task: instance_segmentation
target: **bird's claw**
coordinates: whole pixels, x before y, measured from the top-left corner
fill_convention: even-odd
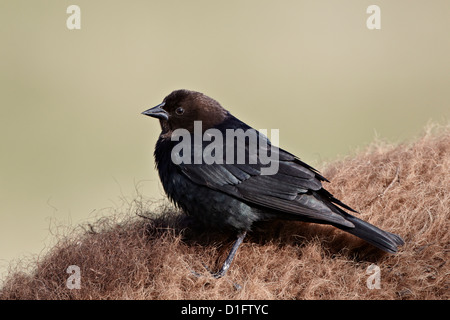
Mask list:
[[[216,272],[211,271],[209,267],[204,263],[202,262],[203,267],[208,271],[213,278],[217,279],[222,278],[225,274],[227,270],[222,268],[220,271]],[[198,278],[202,277],[203,275],[199,273],[192,270],[191,269],[191,273]],[[233,282],[233,285],[236,290],[238,290],[242,289],[242,286],[237,283]]]

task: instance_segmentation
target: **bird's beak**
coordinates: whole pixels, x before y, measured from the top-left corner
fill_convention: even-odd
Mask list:
[[[169,116],[169,114],[163,109],[162,108],[165,104],[165,102],[162,103],[154,107],[143,112],[141,113],[143,114],[152,117],[158,118],[162,120],[168,120]]]

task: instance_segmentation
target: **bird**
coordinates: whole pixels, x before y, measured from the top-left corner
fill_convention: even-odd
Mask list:
[[[404,241],[399,235],[385,231],[349,213],[358,212],[339,200],[323,187],[323,182],[329,182],[320,172],[286,150],[274,146],[266,136],[235,117],[216,100],[200,92],[181,89],[172,92],[164,98],[163,102],[141,113],[159,120],[161,131],[154,150],[155,166],[158,172],[163,188],[170,201],[207,228],[234,231],[236,239],[225,261],[219,271],[212,273],[215,278],[223,277],[229,269],[239,247],[256,221],[288,220],[330,225],[362,239],[385,252],[396,253]],[[274,172],[268,172],[270,163],[262,157],[270,153],[276,163]],[[226,134],[240,132],[231,139],[227,139]],[[242,133],[254,133],[255,141],[250,134],[242,137]],[[224,160],[226,152],[235,153]]]

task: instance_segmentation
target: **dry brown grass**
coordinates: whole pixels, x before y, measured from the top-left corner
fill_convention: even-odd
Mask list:
[[[333,182],[325,186],[336,196],[362,213],[362,218],[388,231],[400,234],[406,242],[397,255],[384,254],[358,239],[332,227],[291,222],[260,223],[243,243],[226,277],[216,280],[203,268],[202,263],[218,269],[234,240],[229,234],[205,234],[188,227],[189,221],[176,214],[173,209],[166,209],[155,219],[146,211],[147,219],[133,215],[120,223],[113,219],[102,219],[86,231],[64,236],[46,255],[35,260],[30,272],[21,271],[20,265],[13,268],[3,285],[0,295],[1,299],[450,299],[450,270],[448,260],[450,248],[449,222],[450,194],[450,126],[438,128],[434,126],[427,129],[424,135],[412,143],[395,146],[376,142],[363,152],[328,165],[322,173]],[[81,290],[66,288],[67,270],[69,265],[78,265],[81,269]],[[365,271],[373,263],[380,267],[381,289],[369,289],[366,284],[369,275]],[[202,273],[201,277],[194,276],[192,272]],[[240,291],[235,288],[234,283],[240,284]]]

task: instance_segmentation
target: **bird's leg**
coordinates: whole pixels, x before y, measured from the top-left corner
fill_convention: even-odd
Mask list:
[[[223,277],[226,273],[229,268],[238,249],[246,235],[246,231],[243,231],[243,232],[239,234],[230,252],[220,270],[216,273],[212,273],[213,276],[217,279]]]

